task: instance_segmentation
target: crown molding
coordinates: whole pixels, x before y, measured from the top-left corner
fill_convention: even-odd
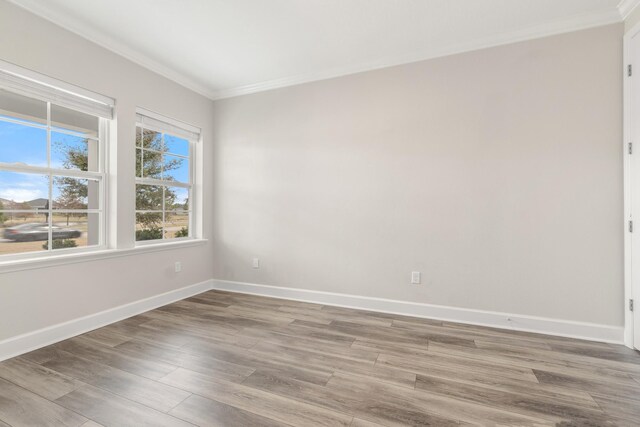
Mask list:
[[[622,20],[618,10],[613,9],[602,12],[585,14],[568,20],[564,20],[531,27],[513,32],[493,35],[465,43],[455,44],[439,48],[425,50],[406,55],[389,57],[373,62],[302,75],[291,76],[228,89],[219,91],[214,94],[214,100],[223,99],[307,83],[396,66],[468,52],[540,38],[621,22]]]
[[[127,59],[172,81],[206,97],[212,99],[215,97],[216,92],[204,85],[186,76],[182,73],[160,63],[120,42],[116,41],[94,29],[90,26],[72,19],[50,7],[44,2],[33,0],[7,0],[11,3],[50,22]]]
[[[621,0],[617,7],[622,19],[625,20],[640,3],[640,0]]]
[[[122,43],[116,41],[91,27],[55,11],[44,2],[36,0],[8,0],[12,3],[34,14],[68,30],[129,60],[208,98],[215,100],[223,99],[333,78],[452,55],[570,32],[621,22],[640,2],[640,0],[622,0],[617,8],[579,15],[575,17],[521,29],[513,32],[497,34],[467,42],[400,55],[383,58],[370,62],[311,73],[291,76],[220,90],[214,90],[170,67],[156,61]]]

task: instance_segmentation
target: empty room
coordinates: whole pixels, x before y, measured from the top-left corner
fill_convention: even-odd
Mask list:
[[[640,427],[640,223],[640,106],[640,0],[0,0],[0,427],[192,426],[251,427],[509,426]]]

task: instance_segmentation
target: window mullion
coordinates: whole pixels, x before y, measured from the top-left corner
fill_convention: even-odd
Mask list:
[[[165,238],[165,224],[166,208],[165,204],[166,200],[166,187],[163,186],[162,189],[163,189],[162,194],[162,240],[166,239]]]
[[[136,183],[146,185],[158,186],[177,187],[191,189],[192,185],[187,183],[176,181],[168,181],[160,180],[152,178],[140,179],[142,178],[136,178]]]
[[[51,125],[52,132],[54,132],[57,134],[72,136],[90,140],[95,141],[99,141],[99,137],[88,135],[82,132],[70,130],[62,127],[58,127]]]
[[[189,228],[188,237],[194,236],[195,226],[195,221],[194,216],[192,213],[194,209],[194,191],[193,186],[196,181],[195,177],[196,177],[195,149],[195,142],[190,140],[189,143],[189,156],[190,168],[189,172],[190,184],[191,184],[188,190],[189,203],[188,204],[189,214],[188,220]]]
[[[8,116],[4,115],[3,114],[1,118],[0,116],[0,122],[5,122],[36,129],[46,130],[47,128],[47,124],[42,125],[35,122],[31,122],[26,120],[14,119]]]
[[[144,141],[144,127],[141,127],[141,137],[140,146],[141,154],[140,177],[144,179],[145,178],[144,167],[144,156],[145,152]]]
[[[46,128],[47,134],[47,168],[51,168],[51,125],[50,127],[51,119],[51,103],[47,101],[47,124]]]
[[[52,195],[53,181],[53,175],[49,173],[49,189],[48,214],[48,251],[51,252],[53,251],[53,232],[52,228],[53,224],[53,212],[52,205],[53,205],[52,201],[53,193]]]
[[[104,177],[104,173],[99,172],[75,170],[76,169],[61,169],[38,166],[25,165],[21,164],[5,163],[0,162],[0,170],[10,171],[12,172],[23,173],[46,174],[51,173],[58,176],[86,179],[101,179]]]
[[[47,202],[48,213],[47,217],[48,221],[48,245],[47,249],[49,253],[53,251],[53,233],[52,229],[53,221],[53,176],[51,172],[51,103],[47,101],[47,141],[46,145],[47,149],[47,168],[49,169],[48,180],[48,204]]]

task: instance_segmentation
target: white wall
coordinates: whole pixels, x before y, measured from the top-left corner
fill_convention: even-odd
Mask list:
[[[92,43],[4,1],[0,0],[0,59],[40,72],[116,99],[117,133],[117,197],[118,247],[133,248],[135,194],[134,181],[135,167],[134,148],[135,126],[135,107],[140,106],[203,128],[205,164],[211,165],[213,152],[211,119],[213,112],[211,101]],[[4,339],[210,279],[212,275],[213,246],[209,243],[203,246],[32,270],[0,274],[0,341]],[[211,195],[213,176],[210,166],[204,170],[205,217],[204,222],[204,236],[211,237],[212,201]],[[182,261],[183,271],[179,275],[173,272],[174,261]]]
[[[216,211],[213,220],[216,245],[215,278],[521,314],[618,326],[623,323],[622,132],[622,101],[621,62],[623,23],[215,102],[214,204]],[[423,271],[423,285],[408,284],[411,270]],[[250,268],[254,255],[262,260],[260,270]]]

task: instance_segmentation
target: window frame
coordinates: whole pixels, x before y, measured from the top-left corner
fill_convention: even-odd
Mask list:
[[[189,183],[153,178],[138,177],[136,170],[134,194],[137,194],[137,185],[144,185],[158,186],[163,188],[162,210],[139,210],[135,200],[133,236],[135,247],[140,247],[171,244],[201,240],[197,226],[200,215],[198,208],[198,196],[195,190],[199,184],[196,168],[197,156],[202,137],[199,128],[142,108],[136,108],[135,133],[137,137],[139,127],[141,138],[144,138],[144,131],[148,130],[160,133],[163,147],[165,147],[165,135],[176,137],[188,141],[189,154],[186,156],[166,151],[161,152],[145,149],[143,144],[139,147],[134,139],[135,155],[137,159],[138,149],[142,151],[141,169],[145,151],[151,151],[162,154],[162,163],[164,163],[164,154],[189,160]],[[168,211],[165,206],[166,200],[163,190],[168,187],[185,188],[188,192],[188,210],[182,212],[188,214],[188,227],[189,235],[185,237],[165,238],[165,216]],[[136,240],[137,223],[137,215],[146,213],[162,213],[162,239]],[[148,125],[144,123],[144,118],[151,118],[155,123],[162,122],[161,126]],[[185,133],[176,134],[171,131],[185,129]],[[188,136],[187,132],[194,135]]]
[[[46,130],[46,151],[47,167],[13,163],[0,162],[0,171],[5,172],[36,174],[47,176],[48,180],[48,198],[49,206],[47,210],[12,210],[4,209],[0,212],[17,214],[22,213],[46,213],[48,217],[47,221],[48,233],[47,248],[33,252],[22,252],[0,255],[0,263],[16,261],[46,259],[62,256],[95,252],[104,250],[109,247],[107,218],[108,162],[107,158],[109,137],[109,124],[110,120],[68,105],[63,105],[45,97],[0,84],[2,90],[46,103],[46,125],[21,119],[18,112],[14,118],[7,116],[0,118],[0,122],[12,123],[30,128]],[[52,167],[52,133],[56,133],[78,137],[87,138],[87,135],[57,126],[52,121],[52,109],[54,105],[90,115],[98,119],[98,133],[96,138],[88,138],[97,141],[98,147],[98,171],[83,171]],[[98,236],[98,244],[84,247],[53,249],[53,212],[64,214],[87,214],[87,218],[92,214],[98,214],[99,223],[97,228]],[[98,207],[91,209],[54,209],[53,189],[54,185],[54,177],[65,177],[98,181]]]

